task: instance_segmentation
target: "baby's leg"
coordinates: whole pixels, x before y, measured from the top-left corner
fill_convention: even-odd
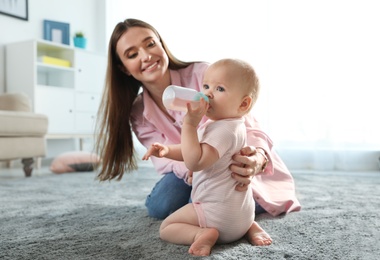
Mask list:
[[[262,229],[256,221],[254,221],[247,233],[246,235],[249,242],[253,245],[259,246],[263,246],[272,244],[272,240],[270,236]]]
[[[188,251],[191,254],[198,256],[207,256],[211,253],[211,249],[215,244],[219,236],[219,233],[217,229],[213,228],[199,228],[201,229],[197,234],[195,237],[194,241],[190,247]]]
[[[190,202],[174,212],[165,219],[163,221],[160,227],[160,238],[166,241],[177,244],[190,245],[193,243],[194,239],[199,227],[198,220],[195,210]]]
[[[194,208],[192,204],[187,204],[167,217],[162,223],[160,227],[160,238],[166,241],[176,244],[191,245],[189,252],[194,255],[209,255],[212,247],[216,242],[220,233],[215,229],[207,228],[203,228],[199,227],[198,217]]]

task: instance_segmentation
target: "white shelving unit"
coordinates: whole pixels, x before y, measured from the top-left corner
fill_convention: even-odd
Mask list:
[[[27,41],[14,43],[6,45],[6,92],[25,92],[31,99],[34,112],[47,115],[49,119],[48,138],[67,138],[93,136],[96,116],[105,80],[106,66],[106,56],[101,54],[95,53],[61,44],[43,40],[31,40]],[[42,56],[69,62],[68,66],[53,62],[41,61]]]

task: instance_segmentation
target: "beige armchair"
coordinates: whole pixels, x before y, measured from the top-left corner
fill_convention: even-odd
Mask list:
[[[23,168],[26,176],[28,177],[32,174],[34,159],[44,157],[46,154],[46,142],[45,137],[48,127],[48,119],[45,115],[33,113],[31,110],[31,103],[29,98],[23,93],[4,93],[0,95],[0,161],[9,161],[17,159],[22,159]]]

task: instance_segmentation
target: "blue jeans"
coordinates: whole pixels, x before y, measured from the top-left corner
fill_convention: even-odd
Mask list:
[[[145,206],[147,207],[149,216],[155,218],[159,219],[163,219],[178,209],[185,205],[189,203],[190,199],[191,191],[191,186],[187,185],[184,180],[180,179],[172,172],[170,173],[164,174],[162,178],[158,181],[153,189],[146,199]],[[256,215],[267,212],[257,203],[256,204]]]

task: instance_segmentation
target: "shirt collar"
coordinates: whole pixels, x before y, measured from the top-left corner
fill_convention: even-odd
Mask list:
[[[154,120],[155,122],[155,119],[160,118],[161,114],[159,107],[157,105],[152,98],[148,91],[145,91],[145,87],[142,93],[144,107],[143,116],[149,120]],[[181,77],[178,71],[174,70],[169,70],[171,79],[171,84],[174,85],[181,86]]]

